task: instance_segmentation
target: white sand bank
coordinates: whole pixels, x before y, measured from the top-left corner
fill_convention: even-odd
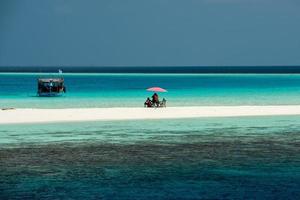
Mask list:
[[[293,105],[291,106],[220,106],[184,107],[152,108],[89,108],[55,109],[22,109],[0,110],[0,124],[25,123],[63,122],[76,121],[90,121],[113,120],[122,120],[145,119],[164,119],[187,118],[210,117],[221,117],[254,116],[265,116],[288,115],[300,115],[300,105]]]

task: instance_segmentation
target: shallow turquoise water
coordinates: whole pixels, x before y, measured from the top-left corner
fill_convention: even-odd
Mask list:
[[[237,74],[233,75],[229,74],[208,75],[194,74],[157,74],[153,75],[141,74],[63,74],[67,88],[67,93],[63,97],[53,98],[44,98],[36,97],[36,79],[40,77],[56,77],[56,75],[50,74],[0,74],[0,107],[17,107],[50,108],[81,107],[135,107],[142,106],[147,96],[153,95],[146,91],[146,87],[159,86],[168,89],[169,92],[161,94],[161,97],[165,97],[168,101],[168,106],[211,105],[276,105],[299,104],[300,100],[300,75],[247,75]]]
[[[280,117],[212,118],[161,120],[67,123],[12,125],[4,125],[0,127],[0,199],[131,199],[300,199],[300,117],[296,116]]]
[[[228,138],[240,138],[247,139],[247,135],[250,134],[251,138],[260,137],[271,137],[280,135],[288,131],[295,133],[300,129],[300,116],[278,116],[276,117],[243,117],[239,118],[235,117],[221,118],[208,118],[160,120],[115,121],[93,122],[54,123],[38,124],[27,124],[1,125],[0,130],[0,147],[10,147],[26,145],[57,143],[65,142],[78,143],[86,142],[89,143],[117,143],[128,144],[145,143],[149,142],[154,143],[166,143],[170,142],[179,143],[187,143],[210,141],[224,141]]]

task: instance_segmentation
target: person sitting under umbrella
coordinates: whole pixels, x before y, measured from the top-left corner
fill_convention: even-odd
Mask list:
[[[163,99],[160,103],[161,108],[162,107],[166,107],[166,99],[164,97]]]
[[[152,103],[149,97],[148,97],[145,102],[144,105],[144,107],[152,107]]]
[[[154,93],[152,97],[152,102],[157,108],[159,105],[159,97],[157,93]]]
[[[155,92],[152,97],[152,103],[153,105],[151,106],[161,107],[159,106],[165,107],[166,101],[166,100],[164,101],[163,99],[162,105],[160,105],[158,93],[157,95],[157,92],[166,92],[168,91],[164,89],[159,87],[150,87],[152,88],[148,88],[147,91]]]

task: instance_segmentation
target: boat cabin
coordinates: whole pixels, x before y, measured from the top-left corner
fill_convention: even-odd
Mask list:
[[[38,95],[41,96],[60,96],[61,94],[66,92],[66,88],[64,84],[64,79],[62,78],[40,78],[42,79],[38,79]]]

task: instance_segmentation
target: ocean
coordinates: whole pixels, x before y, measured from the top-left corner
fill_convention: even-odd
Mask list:
[[[166,98],[168,106],[191,106],[224,105],[295,105],[300,103],[300,75],[298,74],[224,74],[116,74],[83,74],[69,73],[61,75],[65,79],[67,92],[63,97],[53,98],[43,98],[37,97],[37,79],[44,77],[62,77],[57,74],[39,74],[35,73],[21,74],[14,73],[6,74],[1,73],[0,76],[0,108],[6,107],[27,108],[66,108],[89,107],[141,107],[148,96],[151,97],[152,93],[146,91],[147,88],[157,86],[167,89],[169,92],[160,94],[161,98]]]
[[[30,124],[0,125],[0,199],[150,199],[300,199],[300,116],[277,116],[275,117],[243,117],[149,120]],[[145,89],[156,85],[165,88],[169,92],[159,94],[167,99],[168,106],[235,105],[298,105],[300,100],[300,75],[294,74],[158,74],[63,74],[68,92],[62,97],[41,98],[36,96],[36,79],[40,77],[56,77],[58,74],[0,74],[0,107],[31,108],[120,107],[142,107],[146,97],[152,95]]]
[[[210,118],[175,120],[153,120],[106,122],[65,123],[14,125],[0,125],[0,199],[175,199],[300,199],[300,118],[296,116],[280,117]]]

